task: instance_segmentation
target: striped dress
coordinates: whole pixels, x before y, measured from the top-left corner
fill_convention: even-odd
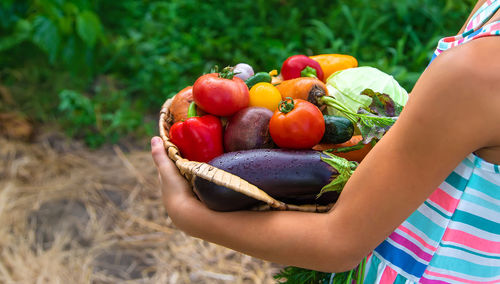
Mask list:
[[[499,166],[488,162],[473,154],[469,154],[421,206],[369,255],[365,275],[365,283],[429,283],[433,284],[450,283],[500,283],[500,171]],[[433,59],[447,49],[484,36],[500,35],[500,21],[483,26],[500,7],[500,0],[492,0],[485,3],[472,17],[463,34],[440,40]]]

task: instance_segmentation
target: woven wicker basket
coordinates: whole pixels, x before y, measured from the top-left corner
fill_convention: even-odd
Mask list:
[[[187,160],[182,157],[176,145],[171,142],[168,136],[169,129],[173,121],[173,119],[169,111],[172,99],[168,99],[163,105],[160,112],[159,127],[159,132],[164,144],[167,153],[170,159],[175,162],[182,175],[192,184],[195,176],[202,178],[214,183],[228,188],[264,202],[266,205],[256,207],[254,210],[291,210],[309,212],[327,212],[333,205],[295,205],[289,204],[276,200],[260,189],[239,177],[223,170],[217,168],[205,163]]]

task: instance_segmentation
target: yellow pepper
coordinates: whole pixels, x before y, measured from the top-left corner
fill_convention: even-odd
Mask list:
[[[250,90],[249,93],[250,100],[249,101],[249,106],[253,106],[262,107],[266,108],[274,112],[278,107],[278,106],[281,101],[281,95],[279,91],[275,86],[270,83],[264,82],[255,84]]]
[[[319,55],[311,56],[309,57],[319,63],[324,74],[324,83],[330,75],[338,71],[350,68],[357,67],[358,63],[356,59],[352,56],[343,54],[323,54]]]

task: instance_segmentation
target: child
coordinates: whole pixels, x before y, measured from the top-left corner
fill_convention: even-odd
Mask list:
[[[348,182],[335,206],[327,213],[321,214],[285,211],[255,212],[251,211],[217,212],[210,210],[195,198],[188,184],[167,156],[160,137],[152,138],[152,155],[160,173],[164,204],[171,219],[180,229],[191,235],[273,262],[327,272],[339,272],[353,269],[369,254],[364,283],[461,283],[500,283],[500,136],[500,36],[500,0],[480,0],[458,36],[446,38],[440,41],[433,60],[417,82],[404,109],[396,123],[365,158]]]

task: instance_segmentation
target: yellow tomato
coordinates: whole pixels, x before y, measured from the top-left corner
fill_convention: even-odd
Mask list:
[[[250,90],[249,93],[250,100],[249,101],[249,106],[253,106],[262,107],[266,108],[274,112],[277,108],[282,99],[280,93],[276,87],[270,83],[264,82],[255,84]]]

